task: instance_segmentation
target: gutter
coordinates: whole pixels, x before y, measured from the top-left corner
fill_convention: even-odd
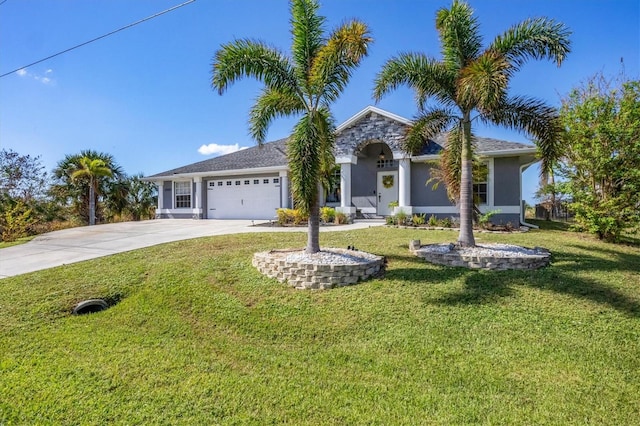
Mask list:
[[[532,162],[524,164],[520,166],[520,196],[521,200],[520,205],[520,224],[527,227],[535,229],[539,229],[539,226],[525,222],[524,211],[522,203],[522,180],[523,172],[529,167],[534,164],[540,160],[537,160]]]

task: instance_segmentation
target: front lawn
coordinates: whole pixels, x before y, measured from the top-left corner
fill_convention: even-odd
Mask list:
[[[456,232],[381,228],[321,234],[322,246],[352,247],[389,257],[387,276],[351,287],[324,291],[297,291],[262,276],[251,265],[252,253],[273,248],[304,247],[306,234],[281,233],[222,236],[183,241],[6,279],[0,281],[0,424],[345,424],[629,424],[640,424],[640,248],[605,244],[588,237],[556,229],[519,234],[478,234],[478,243],[486,241],[548,247],[554,254],[552,266],[543,270],[490,272],[440,267],[422,262],[408,253],[408,241],[439,242],[455,240]],[[107,298],[114,306],[103,312],[81,316],[69,315],[76,302],[93,297]]]

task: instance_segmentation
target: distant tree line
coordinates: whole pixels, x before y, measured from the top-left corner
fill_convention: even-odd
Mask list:
[[[0,154],[0,231],[3,241],[11,241],[23,237],[66,227],[127,220],[140,220],[154,217],[157,197],[156,187],[153,183],[144,181],[141,174],[128,176],[111,155],[91,150],[84,150],[77,154],[67,155],[60,161],[52,172],[48,173],[42,164],[39,156],[22,155],[12,150],[1,149]]]

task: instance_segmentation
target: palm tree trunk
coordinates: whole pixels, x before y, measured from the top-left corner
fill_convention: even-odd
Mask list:
[[[319,199],[317,196],[313,203],[309,212],[308,229],[308,237],[307,246],[305,252],[311,254],[316,253],[320,251],[319,238]]]
[[[460,231],[458,239],[458,245],[465,247],[475,247],[475,242],[473,232],[473,225],[472,221],[473,211],[473,195],[472,186],[473,182],[472,171],[471,138],[471,130],[470,113],[465,111],[463,119],[463,137],[461,153],[461,170],[460,193],[460,200],[459,204],[460,212]]]
[[[95,193],[93,181],[91,180],[89,184],[89,225],[95,225],[95,210],[96,206],[95,201]]]

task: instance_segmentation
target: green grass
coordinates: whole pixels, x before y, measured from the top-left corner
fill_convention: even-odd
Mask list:
[[[350,287],[325,291],[297,291],[262,276],[251,265],[252,253],[270,248],[303,247],[306,235],[281,233],[213,237],[173,243],[11,278],[0,280],[0,424],[381,424],[640,424],[640,249],[631,245],[614,246],[558,228],[513,235],[478,234],[478,240],[547,247],[553,251],[553,266],[539,271],[474,271],[430,265],[408,254],[409,239],[437,242],[454,240],[455,232],[377,228],[321,235],[323,246],[350,246],[389,257],[387,276]],[[100,313],[76,317],[69,314],[75,302],[92,297],[108,298],[115,305]]]
[[[29,236],[27,237],[23,237],[10,242],[0,241],[0,249],[17,245],[23,244],[35,238],[35,236]]]

